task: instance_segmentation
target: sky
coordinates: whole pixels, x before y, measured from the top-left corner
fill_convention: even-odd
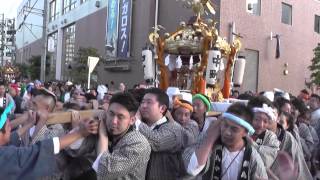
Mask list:
[[[7,18],[12,18],[16,17],[17,13],[17,9],[19,5],[23,0],[0,0],[0,14],[4,13],[6,19]]]

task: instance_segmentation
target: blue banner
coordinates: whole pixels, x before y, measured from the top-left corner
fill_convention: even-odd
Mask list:
[[[116,57],[117,55],[117,49],[118,31],[118,18],[119,8],[119,4],[118,0],[108,0],[107,16],[106,29],[106,46],[105,44],[106,53],[107,57]]]
[[[130,44],[131,26],[132,6],[132,0],[120,0],[119,8],[119,12],[118,35],[117,53],[117,57],[124,58],[126,58],[130,56]]]

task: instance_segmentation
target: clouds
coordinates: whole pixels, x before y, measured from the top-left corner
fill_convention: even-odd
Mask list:
[[[5,14],[5,18],[11,18],[16,17],[17,13],[17,9],[20,4],[23,0],[0,0],[0,14],[4,13]]]

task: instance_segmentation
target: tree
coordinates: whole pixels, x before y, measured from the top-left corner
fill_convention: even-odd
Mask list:
[[[101,57],[100,56],[97,49],[91,47],[87,48],[80,47],[77,53],[77,55],[74,59],[74,60],[68,67],[70,73],[70,77],[73,82],[77,84],[81,84],[83,85],[87,83],[88,73],[88,65],[87,67],[88,56],[99,57]],[[95,75],[97,74],[96,70],[94,70],[92,74]]]
[[[18,63],[14,65],[19,69],[19,70],[21,74],[20,75],[21,78],[29,78],[30,76],[30,66],[28,64],[24,63],[20,64]]]
[[[311,60],[312,64],[307,68],[309,68],[311,72],[311,77],[310,75],[311,82],[319,86],[320,84],[320,42],[314,50],[313,49],[314,54],[314,58]]]
[[[37,56],[33,56],[28,60],[29,64],[29,71],[30,77],[32,80],[39,79],[40,77],[41,61],[41,56],[39,55]],[[49,60],[49,56],[47,56],[46,59],[46,77],[49,74],[50,64]]]

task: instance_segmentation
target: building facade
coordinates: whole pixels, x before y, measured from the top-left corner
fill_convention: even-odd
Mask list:
[[[48,0],[47,32],[50,61],[54,66],[50,70],[58,80],[67,80],[68,68],[80,47],[91,47],[96,48],[105,61],[98,66],[98,83],[107,83],[113,81],[117,83],[124,82],[130,87],[143,80],[143,71],[141,57],[141,52],[148,42],[148,37],[156,21],[166,28],[159,33],[174,32],[181,21],[187,22],[193,14],[191,9],[184,8],[185,4],[181,1],[163,0],[136,0],[132,1],[126,0],[117,1],[111,0]],[[250,90],[255,92],[277,88],[296,93],[305,86],[305,82],[310,80],[308,67],[313,56],[313,51],[320,39],[319,30],[320,2],[315,0],[296,1],[292,0],[271,0],[267,1],[257,0],[212,0],[216,6],[216,14],[214,18],[218,21],[218,28],[221,35],[231,42],[233,37],[232,32],[242,36],[242,46],[241,55],[245,55],[247,61],[243,84],[240,88],[241,91]],[[16,58],[22,62],[41,48],[43,43],[40,39],[32,41],[32,34],[24,35],[19,34],[19,40],[24,39],[18,44],[18,33],[17,37],[17,45],[20,53]],[[277,41],[275,37],[279,37],[280,43],[280,58],[275,58]],[[122,45],[125,43],[130,44],[125,49],[119,44],[123,37],[130,37],[123,39]],[[130,6],[128,14],[123,5],[128,2]],[[41,31],[33,33],[41,37]],[[114,2],[119,2],[115,9],[114,4]],[[36,21],[42,23],[41,18]],[[118,53],[124,50],[124,54]],[[24,1],[24,3],[35,0]],[[32,22],[36,22],[34,18]]]
[[[287,0],[272,0],[268,1],[258,0],[243,0],[239,1],[235,0],[225,1],[222,0],[220,6],[221,10],[220,27],[220,32],[222,36],[228,37],[230,33],[230,26],[234,23],[236,33],[240,33],[243,37],[242,39],[243,47],[242,49],[247,58],[246,68],[244,82],[242,89],[256,90],[260,91],[265,90],[271,90],[274,88],[279,88],[293,93],[297,93],[305,87],[305,82],[310,82],[310,72],[308,68],[314,55],[313,50],[320,41],[319,27],[320,1],[316,0],[305,0],[301,1]],[[276,40],[275,35],[280,35],[280,57],[275,59],[276,49]]]
[[[1,64],[2,66],[6,64],[7,63],[12,63],[15,59],[15,19],[13,19],[5,18],[5,15],[1,13],[0,18],[0,56]]]
[[[42,40],[43,24],[43,15],[44,1],[30,0],[23,0],[19,6],[17,11],[16,24],[16,42],[15,40],[17,50],[16,51],[16,63],[27,63],[29,59],[33,56],[38,56],[42,54],[44,50],[44,44]]]

